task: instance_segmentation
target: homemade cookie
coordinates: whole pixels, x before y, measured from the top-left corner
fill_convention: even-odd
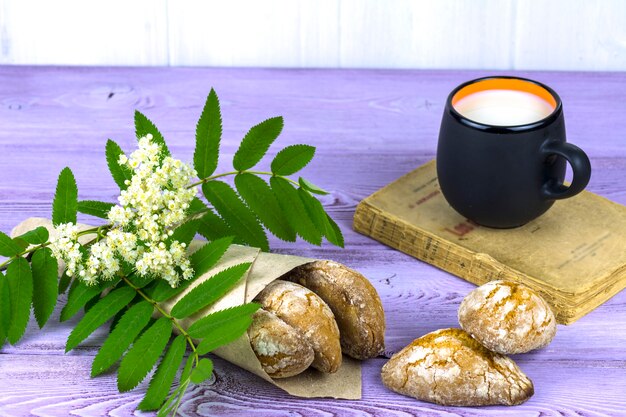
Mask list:
[[[461,327],[468,332],[477,340],[491,350],[504,354],[524,353],[548,345],[555,335],[556,331],[556,323],[554,315],[547,303],[531,289],[521,284],[503,281],[491,281],[477,288],[468,294],[462,302],[458,312],[458,317]]]
[[[334,315],[326,303],[312,291],[298,284],[280,280],[272,281],[254,300],[261,304],[262,308],[275,314],[285,322],[301,332],[314,351],[314,359],[311,365],[322,372],[335,373],[341,365],[342,359],[339,331]]]
[[[305,339],[301,332],[286,323],[274,314],[259,308],[253,316],[253,321],[248,330],[248,334],[252,348],[266,373],[273,378],[284,378],[296,375],[307,369],[311,364],[314,358],[313,349]]]
[[[515,405],[522,403],[534,394],[533,384],[510,358],[490,351],[475,340],[466,332],[460,329],[443,329],[422,336],[394,355],[382,368],[382,381],[391,390],[425,401],[454,406]]]
[[[361,274],[339,263],[332,261],[315,261],[296,268],[283,278],[300,284],[310,289],[326,302],[334,314],[340,333],[342,351],[352,357],[358,359],[365,359],[375,357],[382,353],[384,349],[385,319],[381,300],[376,290],[368,280]]]

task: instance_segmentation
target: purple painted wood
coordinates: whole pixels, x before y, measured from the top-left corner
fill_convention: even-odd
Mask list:
[[[434,156],[439,121],[446,95],[458,83],[488,73],[472,71],[355,71],[311,70],[0,67],[0,72],[0,229],[6,232],[27,216],[49,216],[54,185],[60,168],[70,164],[77,178],[80,198],[113,200],[117,191],[104,165],[104,145],[109,136],[130,150],[134,141],[132,126],[133,109],[140,109],[157,123],[177,157],[191,161],[194,125],[209,89],[215,87],[221,98],[225,131],[221,168],[225,170],[246,128],[268,117],[282,114],[287,122],[279,145],[303,142],[318,146],[316,159],[306,170],[306,177],[333,193],[321,199],[346,234],[345,251],[326,245],[317,249],[301,243],[292,246],[272,239],[275,251],[338,260],[361,271],[372,280],[382,296],[388,320],[387,345],[391,353],[422,334],[438,328],[455,326],[458,305],[472,285],[351,231],[351,221],[357,201]],[[182,415],[309,415],[545,416],[626,416],[626,292],[621,293],[572,326],[560,326],[554,343],[538,352],[515,357],[535,384],[536,395],[519,407],[451,408],[421,402],[387,391],[378,378],[384,358],[364,363],[362,401],[292,398],[254,376],[216,359],[216,381],[193,389],[182,404]],[[99,331],[74,352],[63,354],[64,343],[74,322],[58,324],[58,308],[50,324],[41,332],[31,323],[23,342],[0,350],[0,416],[132,415],[142,392],[118,394],[113,374],[90,380],[88,367],[105,335]],[[587,150],[594,168],[589,190],[626,205],[626,73],[520,73],[551,85],[563,98],[570,141]]]

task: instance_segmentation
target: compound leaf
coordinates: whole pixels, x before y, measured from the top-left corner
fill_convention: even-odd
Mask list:
[[[260,161],[276,138],[278,137],[282,130],[284,122],[281,116],[268,119],[254,126],[247,132],[233,158],[233,167],[238,171],[250,169]]]
[[[249,317],[260,308],[260,304],[256,303],[249,303],[214,312],[196,321],[189,327],[188,332],[193,338],[201,339],[210,336],[215,332],[218,332],[225,328],[231,321],[236,320],[242,317]]]
[[[316,227],[306,210],[297,190],[285,179],[278,177],[272,177],[270,180],[271,187],[289,223],[303,239],[312,244],[317,245],[321,245],[322,233]]]
[[[168,394],[177,371],[183,361],[186,345],[186,340],[184,336],[180,335],[174,339],[151,380],[148,389],[144,398],[139,405],[138,409],[146,411],[153,410],[157,410],[164,402]]]
[[[238,236],[246,242],[253,246],[258,247],[265,251],[269,251],[269,245],[263,229],[254,214],[241,200],[232,188],[226,183],[219,181],[210,181],[202,186],[203,193],[207,199],[214,207],[218,211],[222,218],[235,233]]]
[[[190,377],[191,381],[195,384],[199,384],[210,378],[212,374],[213,368],[213,363],[210,359],[206,358],[202,358],[196,367],[192,372]]]
[[[161,146],[161,155],[162,157],[171,155],[163,137],[163,136],[152,121],[151,121],[143,114],[136,109],[134,116],[136,134],[137,140],[149,134],[153,135],[152,142],[157,144]]]
[[[123,308],[135,297],[136,293],[134,289],[128,286],[124,286],[114,290],[102,298],[89,310],[72,331],[68,338],[65,351],[68,352],[74,348],[100,326],[110,319],[119,311]]]
[[[239,174],[235,177],[235,183],[238,191],[246,203],[253,211],[270,232],[279,238],[286,241],[292,242],[296,240],[296,233],[289,224],[276,198],[269,185],[262,179],[255,175],[247,173]]]
[[[19,244],[4,233],[0,231],[0,255],[7,257],[17,256],[22,250],[22,248]]]
[[[67,320],[73,316],[84,307],[86,303],[102,292],[103,287],[99,285],[88,285],[77,279],[73,281],[69,291],[67,302],[63,308],[60,315],[60,321],[62,322]]]
[[[299,177],[299,183],[302,188],[312,193],[323,195],[325,195],[329,194],[328,192],[315,185],[301,177]]]
[[[171,315],[180,319],[187,317],[201,309],[210,305],[219,299],[227,292],[242,278],[249,268],[252,263],[242,263],[226,269],[217,273],[193,289],[175,304],[171,311]]]
[[[44,326],[53,311],[57,301],[58,291],[58,264],[56,259],[49,248],[37,249],[33,255],[31,263],[34,289],[33,296],[33,307],[35,317],[40,328]]]
[[[8,280],[4,274],[0,273],[0,347],[2,347],[8,334],[9,329],[11,322],[11,302],[9,284]]]
[[[218,328],[214,328],[208,332],[197,347],[198,354],[203,355],[210,352],[219,347],[232,342],[242,336],[251,324],[253,319],[249,316],[242,316],[232,320],[226,324]]]
[[[33,292],[33,279],[29,263],[23,257],[18,257],[8,265],[6,279],[8,280],[11,302],[11,322],[7,334],[8,339],[11,344],[17,343],[24,333],[30,317],[30,310]]]
[[[17,237],[24,240],[30,244],[36,245],[46,243],[49,237],[49,233],[47,229],[42,226],[38,226],[38,227],[23,234]]]
[[[217,167],[220,142],[222,133],[222,125],[219,100],[213,88],[211,89],[196,127],[196,144],[194,154],[194,167],[198,174],[199,178],[205,178],[211,176]]]
[[[287,146],[277,153],[271,164],[271,170],[273,174],[285,176],[291,175],[303,169],[312,159],[315,153],[315,147],[309,145],[299,144]]]
[[[73,174],[70,168],[66,167],[61,172],[58,178],[57,186],[53,202],[52,220],[54,225],[58,225],[64,223],[76,223],[77,215],[77,200],[78,192],[76,182]]]
[[[233,238],[231,237],[225,237],[206,244],[192,254],[190,258],[190,261],[193,268],[195,277],[197,277],[205,273],[217,263],[227,250],[232,242]]]
[[[122,360],[119,368],[117,382],[119,392],[126,392],[136,387],[146,376],[153,367],[169,341],[172,329],[172,322],[167,318],[161,317],[152,324],[137,340]]]
[[[128,187],[125,183],[126,180],[130,181],[133,174],[132,170],[127,165],[120,165],[118,161],[123,152],[121,148],[117,143],[110,139],[109,138],[106,144],[105,154],[108,167],[111,174],[114,180],[121,190],[124,190]]]
[[[91,376],[93,377],[98,375],[110,368],[114,363],[118,361],[126,350],[150,321],[154,308],[148,301],[141,301],[128,309],[119,320],[102,346],[94,359],[91,370]]]
[[[325,211],[321,203],[305,189],[299,188],[298,192],[309,216],[319,231],[326,237],[328,241],[337,246],[343,247],[344,241],[341,231],[337,225]]]
[[[77,208],[78,212],[85,214],[91,215],[99,218],[108,219],[108,213],[115,204],[111,203],[92,200],[82,200],[77,203]]]

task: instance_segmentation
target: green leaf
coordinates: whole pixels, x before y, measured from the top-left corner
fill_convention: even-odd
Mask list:
[[[105,219],[108,219],[108,213],[115,204],[111,203],[92,200],[84,200],[78,202],[77,209],[80,213],[86,214]]]
[[[194,356],[190,355],[181,373],[179,382],[182,384],[190,377],[191,372],[193,368],[194,360]]]
[[[148,301],[142,301],[129,308],[119,320],[105,341],[94,359],[91,370],[91,376],[94,377],[106,371],[121,358],[123,354],[149,322],[153,312],[154,308]]]
[[[314,197],[308,192],[301,188],[298,188],[298,193],[309,217],[313,222],[317,229],[323,234],[325,233],[326,219],[326,213],[321,203]]]
[[[187,211],[187,215],[190,216],[197,214],[201,212],[205,212],[210,211],[210,210],[202,200],[201,200],[197,197],[193,197],[192,201],[190,202],[190,206]]]
[[[132,305],[132,301],[129,305],[124,308],[115,314],[115,315],[111,321],[109,327],[109,333],[113,331],[123,316],[133,304]]]
[[[297,190],[285,179],[278,177],[272,177],[270,180],[272,190],[275,194],[280,205],[289,223],[303,239],[312,244],[317,245],[321,245],[322,233],[316,227],[312,220],[308,215]]]
[[[11,302],[9,284],[8,280],[4,274],[0,273],[0,348],[3,345],[8,334],[11,322]]]
[[[344,238],[340,228],[328,214],[326,214],[326,218],[327,224],[325,235],[328,241],[336,246],[343,248],[344,246]]]
[[[293,242],[296,240],[296,234],[287,221],[283,212],[275,196],[270,187],[264,180],[253,174],[246,173],[235,176],[235,183],[238,191],[246,203],[253,211],[270,232],[279,238],[286,241]]]
[[[58,225],[64,223],[76,223],[77,216],[77,200],[78,192],[76,182],[72,171],[67,167],[61,171],[58,180],[53,205],[52,220],[54,225]]]
[[[309,145],[297,144],[295,145],[291,145],[286,147],[276,154],[271,164],[271,171],[276,175],[288,176],[304,168],[312,159],[315,153],[315,147]]]
[[[61,322],[68,320],[84,307],[86,303],[101,293],[103,289],[103,287],[99,285],[87,285],[79,280],[74,280],[70,288],[67,301],[61,312],[60,317]]]
[[[11,302],[11,322],[7,334],[9,342],[13,345],[17,343],[24,333],[30,317],[30,310],[33,291],[33,282],[32,275],[28,261],[22,257],[18,257],[8,265],[6,279],[8,280]]]
[[[145,377],[155,364],[168,342],[172,331],[172,322],[167,318],[161,317],[143,333],[124,357],[119,368],[117,382],[119,392],[126,392],[136,387]]]
[[[19,245],[22,251],[28,248],[29,244],[29,243],[20,237],[19,236],[17,237],[12,238],[13,242],[14,242],[18,245]]]
[[[123,152],[119,145],[111,139],[109,139],[106,144],[106,152],[105,150],[107,164],[110,172],[114,180],[121,190],[125,190],[128,187],[125,183],[126,180],[130,181],[134,172],[126,165],[121,165],[118,163],[119,157]]]
[[[59,280],[58,289],[59,294],[64,294],[67,289],[72,282],[72,277],[68,275],[64,272],[61,276]]]
[[[173,381],[178,369],[182,363],[184,357],[186,346],[186,340],[184,336],[180,335],[174,339],[151,380],[148,389],[144,398],[139,404],[138,409],[145,411],[156,410],[162,405],[166,398],[172,385]]]
[[[195,273],[194,276],[198,277],[205,273],[215,265],[228,249],[232,242],[233,238],[231,237],[225,237],[206,244],[191,255],[190,261]]]
[[[23,234],[18,237],[24,240],[30,244],[36,245],[46,243],[49,238],[49,232],[44,226],[40,226]]]
[[[233,243],[246,244],[250,244],[241,238],[240,238],[231,227],[227,225],[223,219],[211,211],[207,211],[198,221],[198,233],[210,241],[229,236],[234,236]]]
[[[214,312],[196,321],[188,328],[188,332],[191,337],[198,339],[209,337],[215,333],[220,331],[228,326],[231,321],[236,320],[242,317],[251,317],[252,314],[260,308],[260,304],[256,303],[249,303]]]
[[[210,378],[212,374],[213,368],[213,363],[210,359],[206,358],[202,358],[196,367],[191,374],[190,380],[195,384],[199,384]]]
[[[179,242],[184,243],[187,245],[192,241],[197,232],[199,224],[197,220],[190,220],[181,224],[173,231],[173,235],[168,239],[175,240]]]
[[[210,241],[229,236],[234,236],[234,243],[247,244],[242,239],[238,237],[234,231],[228,226],[224,220],[207,207],[205,203],[195,196],[188,210],[188,215],[197,215],[201,213],[203,214],[194,220],[197,221],[197,232]]]
[[[142,276],[137,273],[131,273],[131,274],[127,276],[127,278],[135,287],[140,289],[146,286],[154,280],[154,276],[146,275]]]
[[[253,246],[258,247],[265,251],[269,251],[269,245],[263,229],[259,223],[256,217],[250,210],[241,200],[232,188],[226,183],[219,181],[211,181],[202,185],[202,189],[205,196],[231,228],[235,231],[236,235],[240,237],[246,242]]]
[[[83,309],[86,314],[95,304],[96,304],[100,301],[100,297],[94,297],[86,303]]]
[[[158,302],[164,301],[173,297],[181,292],[191,284],[192,280],[181,282],[176,288],[172,288],[170,284],[163,280],[159,279],[154,281],[146,287],[145,291],[148,296],[154,300]]]
[[[34,252],[31,263],[34,287],[33,300],[34,315],[40,328],[44,326],[53,311],[57,301],[58,291],[58,280],[57,276],[58,270],[58,265],[57,260],[53,257],[52,252],[49,248],[42,248]]]
[[[222,133],[222,125],[219,100],[213,88],[211,89],[196,127],[196,142],[194,154],[194,167],[196,170],[199,178],[205,178],[211,176],[214,172],[217,166],[220,142]]]
[[[99,327],[115,315],[119,311],[127,305],[134,298],[136,294],[135,290],[128,286],[123,286],[114,290],[102,298],[89,310],[72,331],[69,336],[66,345],[65,351],[67,352],[73,349]]]
[[[157,412],[156,417],[163,417],[178,416],[178,407],[184,395],[189,383],[187,383],[176,388],[164,404],[160,408]]]
[[[0,231],[0,255],[8,257],[17,256],[22,250],[21,246],[7,235]]]
[[[301,188],[298,191],[298,192],[309,216],[312,220],[316,227],[323,235],[327,237],[328,241],[338,246],[343,247],[343,237],[336,223],[328,216],[320,202],[307,191]]]
[[[136,135],[137,139],[145,136],[148,134],[152,134],[153,136],[152,142],[157,144],[161,146],[161,155],[162,157],[170,155],[170,152],[166,144],[163,136],[154,124],[144,115],[140,112],[136,110],[134,116]]]
[[[242,141],[239,148],[236,152],[233,159],[233,165],[236,171],[240,171],[250,169],[260,161],[271,145],[281,132],[283,127],[283,119],[281,116],[268,119],[252,127],[245,136]]]
[[[173,391],[171,395],[159,410],[156,417],[161,417],[176,416],[181,401],[190,383],[190,378],[192,367],[195,362],[193,355],[190,355],[187,360],[179,379],[179,386]]]
[[[174,305],[171,311],[171,315],[180,319],[187,317],[201,309],[210,305],[216,301],[229,291],[244,275],[250,267],[251,263],[242,263],[226,269],[217,273],[210,278],[194,288]]]
[[[328,192],[320,188],[308,181],[301,177],[299,177],[299,183],[302,188],[312,193],[323,195],[325,195],[329,194]]]
[[[207,335],[196,348],[198,354],[203,355],[208,353],[223,345],[233,342],[243,335],[251,324],[253,319],[249,316],[244,316],[236,319],[232,320],[226,325],[216,328],[212,331],[207,333]]]

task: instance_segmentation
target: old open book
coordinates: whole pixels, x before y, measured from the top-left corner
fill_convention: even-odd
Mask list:
[[[435,162],[431,161],[383,188],[365,199],[358,205],[354,218],[355,230],[478,285],[497,279],[506,279],[521,282],[538,291],[551,305],[560,324],[572,323],[592,310],[626,287],[626,207],[589,192],[583,192],[576,197],[559,201],[543,216],[519,228],[502,230],[477,226],[457,213],[449,206],[441,193],[436,176]]]

